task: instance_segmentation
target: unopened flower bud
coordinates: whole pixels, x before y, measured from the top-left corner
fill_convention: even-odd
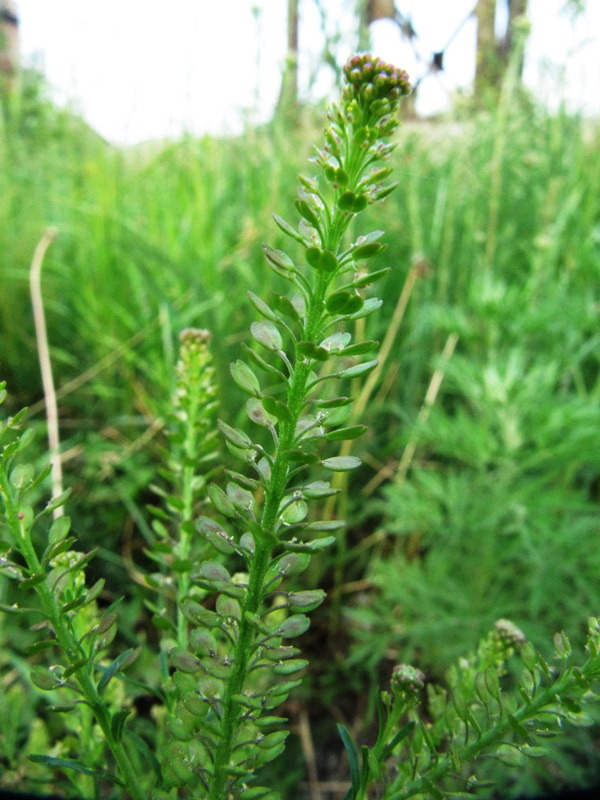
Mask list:
[[[391,679],[391,687],[394,693],[403,695],[406,698],[415,697],[419,691],[423,689],[425,684],[425,674],[420,670],[410,665],[404,664],[399,664],[394,667]]]
[[[508,619],[498,619],[494,625],[494,631],[495,637],[499,643],[508,648],[525,644],[527,642],[527,638],[521,629],[520,629]]]

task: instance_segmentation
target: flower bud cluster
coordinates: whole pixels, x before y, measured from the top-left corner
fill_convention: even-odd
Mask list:
[[[359,54],[351,57],[344,67],[344,72],[347,83],[343,95],[344,101],[347,108],[354,100],[362,110],[364,115],[378,118],[395,113],[401,97],[409,94],[411,90],[408,73],[369,54]]]
[[[189,414],[198,415],[197,423],[202,429],[206,428],[210,425],[203,415],[208,413],[216,394],[216,383],[212,358],[209,347],[212,336],[211,332],[205,329],[187,328],[180,332],[179,336],[180,346],[179,358],[176,368],[176,385],[174,401],[175,414],[180,422],[189,422]],[[198,411],[202,408],[203,412]]]
[[[495,623],[493,636],[498,645],[502,648],[507,649],[520,646],[526,643],[527,639],[523,631],[508,619],[498,619]]]
[[[410,665],[404,664],[397,664],[393,670],[391,680],[391,688],[395,694],[402,695],[405,699],[414,698],[425,685],[425,674],[420,670]]]

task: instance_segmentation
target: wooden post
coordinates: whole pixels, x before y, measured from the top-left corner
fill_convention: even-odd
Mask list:
[[[495,32],[495,21],[497,0],[478,0],[476,8],[477,28],[477,40],[476,71],[474,92],[476,99],[480,99],[490,92],[499,92],[506,71],[513,57],[519,59],[515,65],[518,79],[522,76],[524,62],[524,42],[522,36],[515,36],[515,23],[518,18],[527,14],[528,0],[503,0],[507,5],[507,27],[503,38],[497,39]],[[520,49],[518,53],[514,52],[516,48]]]
[[[499,72],[499,55],[496,42],[495,29],[496,0],[478,0],[475,12],[477,21],[476,70],[474,91],[475,97],[480,99],[489,91],[497,87]]]
[[[526,16],[528,8],[528,0],[508,0],[508,20],[507,29],[505,37],[504,58],[504,66],[507,67],[511,57],[514,55],[515,48],[519,48],[518,61],[516,65],[517,75],[519,79],[522,77],[524,66],[524,40],[519,41],[520,37],[515,35],[515,24],[518,19]]]
[[[288,0],[287,7],[288,11],[287,26],[287,49],[286,64],[283,72],[281,89],[278,104],[278,112],[288,117],[296,117],[298,110],[298,59],[299,37],[299,0]]]

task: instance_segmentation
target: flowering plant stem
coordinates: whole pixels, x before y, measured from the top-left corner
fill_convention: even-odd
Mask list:
[[[55,590],[33,545],[31,537],[32,514],[30,508],[19,504],[19,487],[11,484],[5,470],[0,469],[0,492],[5,508],[5,519],[12,533],[16,549],[24,559],[26,567],[23,571],[23,578],[30,581],[39,599],[50,630],[67,661],[67,676],[73,678],[76,685],[75,689],[92,711],[116,762],[122,780],[134,800],[143,800],[147,797],[141,786],[137,773],[122,743],[115,734],[111,713],[93,679],[93,669],[92,652],[95,646],[94,637],[89,641],[87,652],[82,641],[78,640],[69,622],[71,618],[60,607],[58,594]],[[67,684],[67,679],[57,674],[57,685]],[[40,581],[37,576],[44,576]]]

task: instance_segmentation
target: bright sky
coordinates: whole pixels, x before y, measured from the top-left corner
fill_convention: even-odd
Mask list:
[[[21,50],[26,63],[34,63],[45,72],[58,102],[73,104],[97,131],[114,143],[125,144],[180,134],[184,130],[195,133],[239,131],[245,119],[262,120],[269,118],[277,99],[285,56],[286,0],[59,0],[16,0],[21,24]],[[528,45],[525,81],[542,99],[554,104],[559,95],[586,114],[600,116],[600,0],[587,0],[587,11],[574,22],[560,11],[566,0],[529,0],[532,34]],[[372,25],[373,52],[407,70],[413,79],[423,77],[432,53],[442,49],[475,5],[474,0],[397,0],[396,6],[413,21],[421,62],[393,23],[385,20]],[[301,89],[306,96],[325,97],[333,84],[330,68],[319,68],[324,40],[321,24],[336,41],[332,46],[341,64],[352,51],[355,0],[300,0]],[[462,87],[468,89],[474,73],[475,24],[472,20],[466,23],[445,52],[445,72],[425,79],[420,87],[418,109],[427,115],[448,108],[451,94]]]

